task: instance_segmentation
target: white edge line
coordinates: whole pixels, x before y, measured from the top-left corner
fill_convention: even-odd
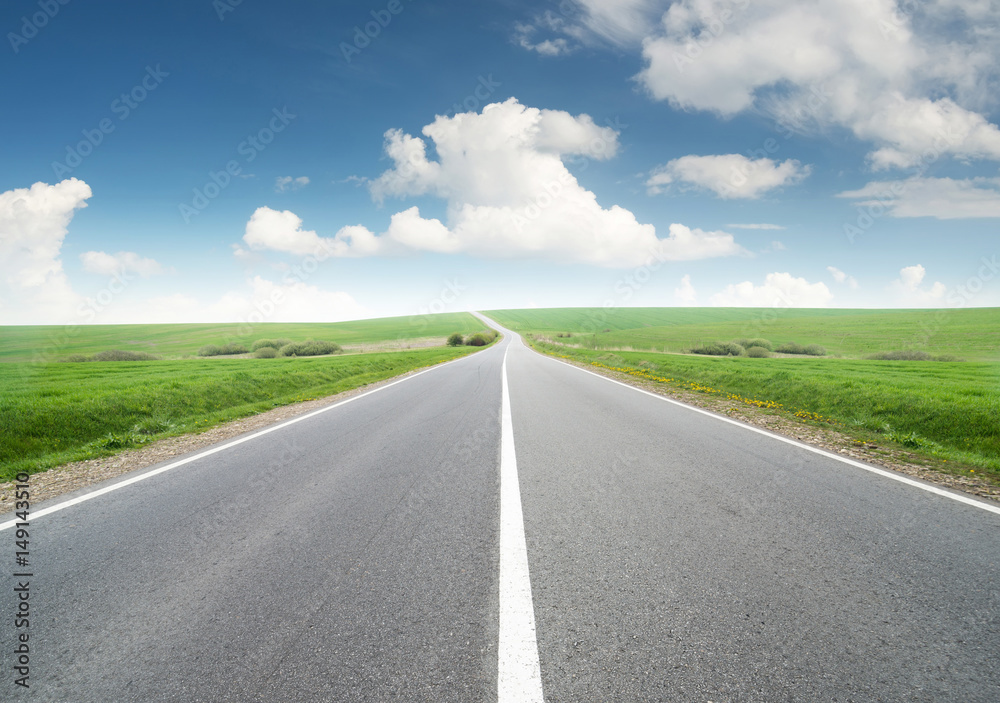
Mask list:
[[[502,366],[501,438],[500,484],[500,529],[498,658],[497,703],[544,703],[525,534],[516,460],[506,362],[510,344],[507,345]]]
[[[762,435],[767,436],[785,443],[811,452],[920,489],[941,496],[1000,515],[1000,507],[988,504],[967,496],[951,492],[930,484],[924,483],[899,474],[851,459],[842,456],[760,428],[722,416],[614,379],[536,351],[532,350],[544,358],[655,398]]]
[[[177,461],[97,490],[37,511],[31,511],[28,517],[32,520],[51,514],[125,487],[233,447],[243,443],[315,416],[434,370],[471,357],[475,353],[434,365],[379,387],[319,409],[293,418],[281,423]],[[14,527],[18,521],[16,518],[0,524],[0,532]]]

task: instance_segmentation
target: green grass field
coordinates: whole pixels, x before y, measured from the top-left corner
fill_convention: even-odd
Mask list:
[[[371,344],[429,338],[444,338],[455,331],[464,335],[483,330],[483,324],[469,313],[445,313],[434,315],[375,319],[336,323],[263,323],[250,326],[237,324],[97,325],[71,327],[57,326],[0,326],[0,362],[57,361],[72,354],[90,354],[111,349],[154,353],[169,359],[194,356],[203,345],[236,341],[248,345],[257,339],[283,337],[299,341],[311,338],[335,342],[343,346]]]
[[[724,308],[620,308],[607,311],[597,308],[564,308],[559,309],[507,310],[490,311],[485,314],[516,331],[542,334],[573,333],[567,343],[587,348],[614,350],[629,349],[682,353],[695,346],[746,337],[764,337],[775,343],[821,344],[832,355],[860,357],[877,352],[914,349],[937,355],[953,355],[972,361],[1000,361],[1000,308],[984,308],[957,310],[867,310]]]
[[[605,311],[598,309],[507,310],[486,312],[499,323],[523,333],[550,340],[534,343],[539,350],[588,363],[614,367],[645,379],[659,379],[668,386],[718,395],[797,417],[804,422],[831,423],[848,435],[886,441],[969,468],[1000,482],[1000,309],[948,310],[783,310],[724,308],[634,308]],[[685,354],[691,347],[744,337],[763,337],[775,343],[821,344],[831,355],[821,358],[782,358],[710,357]],[[910,361],[875,361],[862,358],[874,352],[914,349],[963,358],[965,362]]]
[[[153,439],[206,429],[220,422],[259,413],[284,404],[330,395],[474,352],[472,347],[434,347],[393,352],[304,358],[171,360],[145,362],[0,364],[0,480],[10,480],[19,470],[30,473],[71,461],[102,456]]]

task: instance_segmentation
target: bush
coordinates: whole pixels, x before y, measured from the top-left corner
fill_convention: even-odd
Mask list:
[[[805,347],[805,352],[807,355],[818,356],[824,356],[828,353],[825,348],[817,344],[810,344]]]
[[[897,351],[882,352],[864,357],[869,360],[905,360],[928,361],[933,360],[933,356],[926,352],[917,350],[901,350]]]
[[[725,352],[719,344],[711,344],[709,345],[704,345],[700,347],[693,348],[689,351],[695,354],[719,356],[725,355]]]
[[[276,358],[278,355],[278,350],[272,347],[268,346],[264,346],[257,349],[254,353],[255,358],[264,359]]]
[[[198,356],[210,356],[227,355],[246,354],[249,350],[243,345],[238,343],[230,342],[222,346],[214,345],[204,345],[198,352]]]
[[[759,347],[764,349],[767,351],[772,351],[774,347],[772,342],[766,339],[761,338],[747,339],[742,339],[732,340],[737,344],[741,345],[748,350],[754,347]]]
[[[74,362],[74,363],[90,361],[90,357],[82,354],[72,354],[62,360],[62,361],[67,362]]]
[[[250,350],[255,352],[263,348],[271,348],[277,350],[293,342],[292,340],[284,338],[279,338],[277,339],[260,339],[255,341],[251,346]]]
[[[480,333],[476,333],[468,338],[465,343],[466,345],[470,346],[474,346],[478,347],[487,345],[492,340],[488,340],[484,334]]]
[[[770,352],[767,348],[760,346],[752,346],[746,349],[746,356],[752,358],[766,358],[770,357]]]
[[[462,335],[458,333],[453,333],[448,337],[447,341],[447,345],[454,347],[460,346],[464,344],[464,340]]]
[[[786,354],[806,354],[806,350],[804,346],[794,343],[786,343],[778,346],[774,351]]]
[[[294,342],[281,347],[280,352],[281,356],[315,356],[332,354],[341,351],[341,347],[335,343],[319,340],[308,340],[304,342]]]
[[[733,342],[730,343],[716,343],[691,349],[691,353],[717,356],[741,356],[745,351],[743,346]]]
[[[120,361],[147,361],[160,360],[162,357],[145,352],[141,352],[118,350],[108,350],[94,354],[89,361],[101,362]]]

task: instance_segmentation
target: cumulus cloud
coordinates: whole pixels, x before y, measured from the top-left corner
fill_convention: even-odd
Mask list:
[[[385,151],[393,165],[368,186],[375,201],[412,196],[434,196],[447,201],[445,221],[423,217],[416,206],[394,214],[386,231],[378,235],[361,226],[342,227],[333,237],[321,237],[314,231],[302,229],[302,221],[292,213],[259,208],[248,223],[244,240],[251,249],[271,249],[301,255],[322,251],[331,256],[366,256],[420,251],[469,254],[484,257],[528,257],[613,267],[631,267],[657,260],[687,260],[746,253],[728,232],[699,230],[676,223],[669,226],[667,236],[659,237],[653,224],[639,223],[632,212],[616,205],[601,207],[595,194],[581,186],[564,162],[572,158],[609,159],[618,151],[618,132],[595,124],[589,116],[523,106],[514,99],[488,105],[481,111],[439,117],[422,129],[423,139],[392,129],[385,134]],[[430,159],[427,138],[438,159]]]
[[[890,285],[890,289],[894,291],[904,304],[921,306],[926,305],[940,305],[944,300],[947,290],[946,286],[940,282],[936,282],[926,288],[922,285],[926,275],[926,269],[919,264],[902,268],[897,279]]]
[[[137,301],[127,300],[109,308],[101,317],[101,322],[118,323],[133,323],[139,321],[159,323],[242,323],[255,324],[263,322],[334,322],[372,317],[372,311],[360,304],[347,292],[326,290],[301,280],[291,278],[278,282],[255,275],[246,281],[245,285],[228,291],[214,300],[205,300],[186,293],[157,296]]]
[[[301,256],[340,257],[371,255],[378,252],[380,247],[373,234],[362,226],[344,226],[331,238],[320,237],[315,231],[302,229],[302,219],[290,211],[279,211],[266,207],[260,207],[252,215],[246,226],[243,240],[251,250],[272,250]],[[239,258],[246,258],[247,251],[235,246],[234,253]]]
[[[828,266],[827,270],[838,284],[847,284],[852,289],[858,289],[858,281],[852,276],[833,266]]]
[[[297,190],[304,187],[310,183],[310,179],[305,176],[294,178],[290,176],[285,176],[276,178],[275,187],[276,192],[283,192],[291,190]]]
[[[73,178],[51,185],[39,182],[28,188],[20,188],[0,193],[0,318],[6,324],[32,324],[68,320],[82,301],[72,289],[64,271],[60,254],[67,229],[77,209],[83,208],[92,194],[90,187],[82,180]]]
[[[779,163],[767,158],[752,160],[739,154],[705,156],[689,155],[675,159],[655,169],[646,181],[647,192],[652,195],[663,192],[669,184],[680,182],[711,190],[719,197],[726,199],[732,198],[753,199],[758,198],[766,192],[782,186],[797,183],[809,175],[811,168],[791,159]]]
[[[827,307],[834,296],[823,282],[809,283],[806,279],[794,277],[789,273],[774,272],[767,275],[763,284],[758,286],[749,281],[729,285],[722,291],[712,296],[710,300],[711,305],[729,307]]]
[[[839,125],[877,146],[869,157],[873,168],[909,167],[918,164],[924,153],[950,154],[960,158],[1000,159],[1000,131],[976,110],[983,107],[983,96],[996,94],[995,38],[978,28],[982,14],[968,4],[940,1],[908,5],[902,9],[892,0],[821,0],[811,3],[790,3],[783,0],[756,0],[752,3],[727,0],[680,0],[671,4],[656,27],[650,26],[642,47],[645,68],[635,77],[654,99],[668,101],[677,108],[712,111],[726,118],[747,110],[767,111],[793,132]]]
[[[680,285],[674,289],[674,300],[681,305],[690,306],[694,305],[697,300],[697,294],[695,289],[692,284],[690,275],[684,275],[681,280]]]
[[[892,217],[933,217],[939,219],[982,218],[1000,218],[1000,178],[979,178],[965,179],[914,177],[906,180],[871,182],[860,189],[839,193],[838,197],[856,200],[860,206],[886,208]]]
[[[135,273],[145,278],[154,275],[162,273],[163,269],[158,262],[150,258],[144,258],[133,252],[119,252],[113,255],[100,251],[89,251],[81,254],[80,258],[85,270],[92,273],[110,276],[124,272]]]

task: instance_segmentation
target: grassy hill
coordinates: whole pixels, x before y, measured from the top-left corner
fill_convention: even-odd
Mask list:
[[[445,338],[454,331],[465,335],[481,330],[484,325],[469,313],[444,313],[435,315],[373,319],[334,323],[263,323],[250,326],[238,324],[89,325],[76,327],[56,326],[0,326],[0,361],[27,362],[40,358],[46,361],[57,361],[72,354],[91,354],[110,349],[147,352],[170,358],[193,357],[201,346],[235,341],[250,345],[255,339],[284,337],[298,341],[310,338],[331,341],[345,347],[430,338]]]
[[[574,334],[565,343],[584,348],[610,350],[644,350],[679,353],[704,344],[746,337],[764,337],[778,345],[789,342],[823,345],[830,354],[858,358],[877,352],[914,349],[937,355],[953,355],[969,360],[1000,361],[1000,308],[981,308],[949,310],[782,309],[762,308],[620,308],[608,311],[598,308],[559,308],[547,309],[488,311],[487,315],[514,330],[552,336],[559,333]]]

